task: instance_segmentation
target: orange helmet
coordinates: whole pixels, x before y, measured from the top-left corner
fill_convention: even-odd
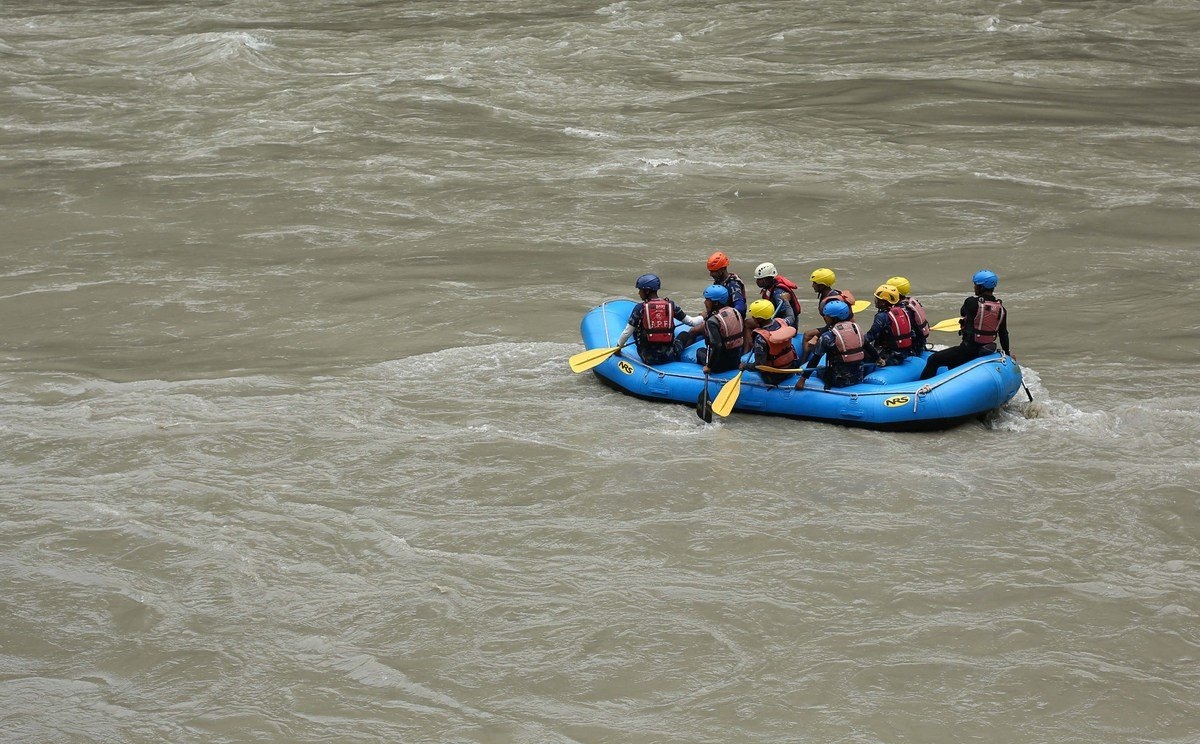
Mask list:
[[[717,251],[710,255],[707,261],[707,269],[710,271],[714,271],[728,267],[729,263],[729,260],[726,254],[720,251]]]

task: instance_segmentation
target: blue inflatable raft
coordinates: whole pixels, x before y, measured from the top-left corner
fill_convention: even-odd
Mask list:
[[[793,375],[777,387],[765,384],[756,370],[745,370],[734,410],[885,430],[912,431],[946,429],[990,412],[1008,402],[1022,387],[1021,370],[1012,358],[997,353],[985,356],[926,380],[918,380],[929,351],[921,357],[880,368],[870,365],[863,383],[849,387],[824,390],[822,381],[813,376],[802,390],[793,389],[798,377]],[[706,382],[694,354],[704,343],[700,340],[685,350],[680,361],[654,367],[642,363],[632,343],[593,369],[605,384],[639,398],[695,404]],[[629,299],[609,300],[587,313],[580,324],[586,349],[614,347],[636,303]],[[723,384],[737,373],[733,371],[710,376],[709,395],[714,399]]]

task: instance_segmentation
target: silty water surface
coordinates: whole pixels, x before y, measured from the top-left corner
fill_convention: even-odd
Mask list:
[[[923,742],[1182,742],[1200,739],[1198,597],[1197,228],[1200,16],[1192,2],[853,3],[291,3],[249,1],[176,4],[6,3],[0,10],[0,324],[0,718],[6,741]],[[862,297],[893,273],[908,275],[936,321],[955,314],[975,269],[997,270],[1033,403],[1020,396],[990,421],[939,434],[900,436],[741,415],[704,427],[689,408],[634,401],[566,370],[583,312],[654,270],[688,310],[698,310],[706,255],[720,247],[744,277],[765,259],[799,282],[823,265]]]

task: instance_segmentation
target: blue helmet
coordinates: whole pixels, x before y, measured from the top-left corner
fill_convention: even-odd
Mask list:
[[[714,284],[707,286],[703,293],[704,299],[712,301],[719,304],[728,304],[729,300],[729,292],[727,288],[721,285]]]
[[[986,289],[994,289],[998,283],[998,276],[993,272],[987,269],[976,272],[973,276],[973,283]]]
[[[849,318],[851,313],[850,306],[845,302],[841,300],[831,300],[826,303],[821,311],[822,315],[828,316],[840,320],[845,320]]]
[[[656,274],[645,274],[638,277],[635,285],[637,289],[641,290],[643,289],[656,291],[660,289],[661,285],[661,280]]]

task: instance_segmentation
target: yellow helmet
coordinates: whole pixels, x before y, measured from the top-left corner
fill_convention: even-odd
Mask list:
[[[775,307],[772,302],[766,299],[758,299],[751,303],[748,309],[749,314],[756,319],[765,320],[769,320],[775,316]]]
[[[909,280],[902,276],[893,276],[886,280],[885,284],[894,286],[901,295],[907,296],[911,290],[911,286]]]
[[[877,288],[874,293],[875,297],[883,300],[893,305],[898,303],[900,293],[896,287],[891,284],[884,283]]]
[[[836,280],[836,276],[834,272],[827,268],[819,268],[811,274],[810,281],[830,287],[834,286]]]

